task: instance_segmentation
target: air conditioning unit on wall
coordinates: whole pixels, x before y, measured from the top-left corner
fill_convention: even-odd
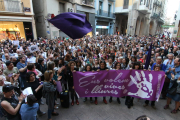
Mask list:
[[[74,9],[72,8],[68,8],[68,12],[74,12]]]

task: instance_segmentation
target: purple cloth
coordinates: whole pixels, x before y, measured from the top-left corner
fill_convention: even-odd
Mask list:
[[[147,56],[145,65],[144,69],[148,70],[151,59],[151,54],[152,46],[152,42],[148,51],[148,55]]]
[[[56,27],[62,31],[66,34],[73,39],[81,38],[85,35],[93,30],[90,23],[87,21],[86,16],[87,15],[82,14],[67,12],[69,13],[64,13],[60,14],[49,20],[49,22],[53,24]]]
[[[57,86],[57,90],[59,93],[62,92],[62,88],[61,83],[60,81],[56,81]]]
[[[84,72],[86,73],[80,72],[74,72],[73,74],[74,86],[75,90],[81,98],[82,97],[94,97],[111,96],[116,97],[131,96],[133,97],[140,98],[153,101],[158,100],[159,97],[164,83],[165,77],[165,73],[162,71],[157,71],[129,70],[111,70],[107,71],[105,70],[106,71],[92,72]]]

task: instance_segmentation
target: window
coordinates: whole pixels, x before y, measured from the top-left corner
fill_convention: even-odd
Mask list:
[[[109,3],[108,8],[108,17],[111,17],[111,5]]]
[[[129,1],[130,0],[124,0],[123,10],[124,9],[128,9]]]
[[[146,7],[149,7],[149,0],[147,0],[146,5]]]
[[[65,12],[64,3],[59,3],[60,10],[59,13],[64,13]]]
[[[89,22],[89,13],[84,13],[86,14],[86,18]]]
[[[103,4],[100,0],[99,2],[99,15],[102,15],[102,6]]]

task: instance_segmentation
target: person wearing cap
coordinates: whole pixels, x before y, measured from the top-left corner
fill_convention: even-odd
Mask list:
[[[161,66],[161,69],[159,69],[165,72],[166,68],[166,65],[162,63],[162,59],[161,56],[158,56],[156,59],[156,63],[153,63],[151,67],[151,70],[153,70],[155,65],[158,64]]]
[[[10,120],[21,120],[21,117],[19,113],[19,110],[23,101],[26,96],[22,94],[20,95],[18,99],[15,98],[14,93],[14,87],[11,85],[4,85],[3,88],[3,93],[4,95],[2,99],[1,100],[1,104],[2,108],[6,111],[7,115],[7,119]]]
[[[19,112],[21,116],[21,119],[24,120],[37,120],[37,113],[39,106],[38,102],[37,104],[36,101],[36,97],[33,95],[28,95],[27,98],[27,104],[22,104]]]

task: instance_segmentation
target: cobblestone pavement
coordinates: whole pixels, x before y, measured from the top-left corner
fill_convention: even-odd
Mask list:
[[[152,119],[150,120],[179,120],[180,118],[180,110],[177,114],[173,114],[172,115],[171,110],[173,110],[175,105],[173,100],[172,103],[169,109],[165,110],[163,108],[166,103],[166,100],[159,100],[161,101],[155,103],[156,105],[156,109],[154,109],[150,106],[144,107],[143,106],[145,100],[141,99],[139,100],[135,98],[134,101],[134,106],[130,109],[128,109],[126,105],[123,103],[125,103],[125,99],[121,98],[121,104],[118,104],[115,97],[114,99],[113,97],[113,101],[112,103],[104,104],[102,100],[102,98],[98,98],[98,105],[93,104],[95,103],[90,103],[89,98],[87,102],[83,102],[83,98],[80,98],[79,100],[80,104],[78,105],[71,106],[68,108],[62,108],[60,105],[58,109],[54,110],[59,113],[59,116],[53,116],[52,119],[55,120],[134,120],[138,117],[142,115],[146,115]],[[47,105],[41,105],[41,110],[47,112]],[[47,120],[47,114],[38,118],[40,119],[38,120]],[[107,102],[109,99],[109,97],[107,97]],[[57,102],[61,102],[59,100],[59,98]],[[43,101],[45,102],[44,98]]]

